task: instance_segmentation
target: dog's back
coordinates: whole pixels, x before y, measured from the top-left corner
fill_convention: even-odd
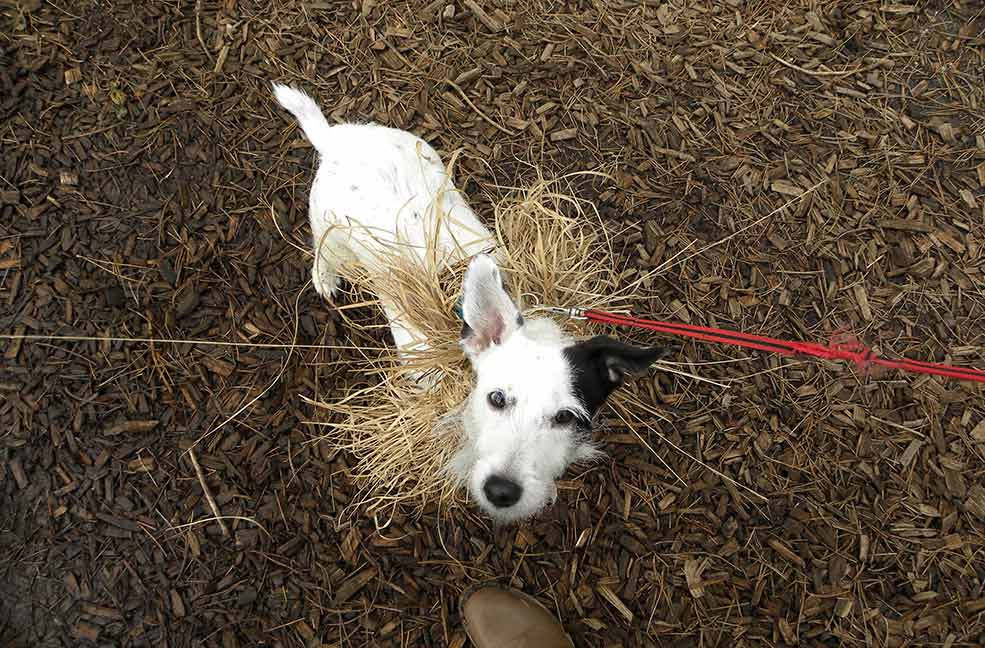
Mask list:
[[[301,91],[274,84],[274,93],[279,103],[294,115],[319,154],[320,161],[310,195],[309,214],[317,253],[314,272],[315,288],[326,297],[332,294],[337,283],[337,268],[340,263],[353,258],[363,264],[385,263],[387,257],[396,254],[410,254],[424,263],[429,245],[437,244],[437,260],[451,262],[472,256],[492,246],[492,236],[480,222],[454,186],[439,156],[428,143],[411,133],[374,124],[328,124],[315,102]]]

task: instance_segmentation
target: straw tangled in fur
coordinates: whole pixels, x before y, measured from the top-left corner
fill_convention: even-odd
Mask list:
[[[461,444],[460,406],[472,387],[472,370],[458,342],[463,322],[454,314],[468,260],[448,267],[427,250],[425,268],[411,255],[395,254],[374,268],[347,266],[340,271],[346,279],[396,303],[404,318],[427,335],[431,349],[398,357],[395,348],[384,348],[378,356],[358,359],[354,370],[373,378],[372,384],[355,388],[339,400],[315,403],[330,419],[322,424],[330,430],[319,440],[337,450],[347,451],[356,459],[353,474],[363,494],[354,505],[367,504],[372,510],[395,504],[407,505],[418,511],[426,504],[436,502],[445,510],[465,501],[461,486],[445,468]],[[599,216],[591,204],[557,191],[557,183],[541,182],[521,194],[513,195],[494,209],[496,254],[510,291],[525,316],[549,316],[540,306],[597,308],[620,312],[641,283],[638,279],[626,287],[608,261],[614,257]],[[585,323],[567,319],[560,323],[574,336],[592,335]],[[430,376],[434,383],[427,391],[418,388],[408,374]],[[632,386],[612,397],[616,408],[632,396]]]

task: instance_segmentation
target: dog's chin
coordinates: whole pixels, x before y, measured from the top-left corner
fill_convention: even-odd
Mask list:
[[[479,502],[480,509],[497,525],[506,526],[520,523],[536,516],[545,508],[549,505],[549,502],[542,502],[541,505],[533,505],[529,506],[521,502],[509,508],[505,509],[495,507],[485,502]]]

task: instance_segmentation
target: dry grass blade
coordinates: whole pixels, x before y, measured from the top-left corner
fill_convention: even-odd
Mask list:
[[[206,500],[216,519],[222,532],[223,536],[228,537],[230,533],[229,529],[222,516],[219,508],[206,480],[203,470],[198,460],[196,453],[192,447],[187,453],[192,464]]]

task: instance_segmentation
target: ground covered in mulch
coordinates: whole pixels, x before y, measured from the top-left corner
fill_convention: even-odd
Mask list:
[[[852,367],[778,358],[667,340],[679,368],[702,379],[662,372],[646,378],[665,418],[662,436],[641,437],[611,421],[604,434],[611,461],[567,475],[556,507],[531,524],[497,530],[475,513],[369,516],[352,509],[351,459],[316,439],[309,399],[337,397],[349,380],[342,345],[361,344],[308,282],[306,199],[314,153],[267,92],[272,79],[311,91],[334,119],[375,120],[422,134],[447,156],[461,150],[456,176],[479,213],[537,176],[604,168],[612,179],[576,184],[619,236],[614,266],[632,276],[660,267],[638,309],[652,316],[822,342],[845,330],[888,353],[985,367],[985,16],[980,2],[583,1],[131,2],[13,0],[0,15],[0,334],[125,338],[129,341],[4,340],[0,350],[0,644],[18,646],[108,645],[463,646],[456,597],[470,583],[491,578],[526,590],[556,610],[580,646],[918,645],[971,646],[985,643],[985,394],[980,387],[924,377],[858,374]],[[135,340],[219,340],[243,346]]]

